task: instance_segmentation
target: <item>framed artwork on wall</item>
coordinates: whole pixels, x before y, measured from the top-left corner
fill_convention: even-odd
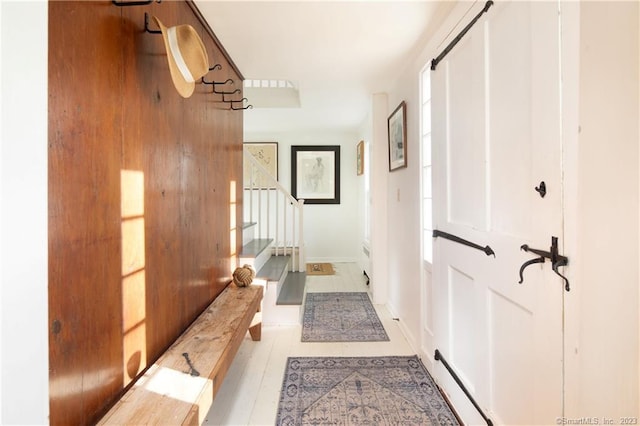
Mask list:
[[[403,100],[400,104],[388,118],[388,131],[389,153],[389,171],[393,171],[402,168],[407,167],[407,148],[406,135],[407,131],[406,118],[406,105]]]
[[[243,145],[253,156],[258,162],[262,166],[278,181],[278,142],[245,142]],[[259,173],[252,173],[252,169],[250,161],[243,155],[243,180],[245,189],[253,188],[258,189],[274,189],[273,185],[269,183],[269,180]]]
[[[306,204],[340,204],[340,146],[291,146],[291,175],[292,195],[297,199],[304,199]]]
[[[363,174],[364,172],[364,141],[360,141],[357,146],[357,174],[358,176]]]

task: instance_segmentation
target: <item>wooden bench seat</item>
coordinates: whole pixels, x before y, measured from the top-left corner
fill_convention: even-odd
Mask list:
[[[253,285],[240,289],[232,282],[191,325],[135,383],[101,420],[98,424],[137,425],[166,424],[193,425],[202,423],[233,359],[248,330],[253,340],[258,341],[261,337],[261,323],[259,319],[260,304],[263,294],[263,286]]]

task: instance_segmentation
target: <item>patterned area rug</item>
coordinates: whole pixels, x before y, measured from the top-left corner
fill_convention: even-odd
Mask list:
[[[338,342],[357,341],[361,342],[382,341],[390,341],[366,292],[347,292],[315,293],[307,293],[304,308],[301,342]]]
[[[276,420],[276,425],[327,425],[455,425],[459,424],[428,373],[417,356],[396,356],[392,357],[288,357]]]
[[[306,271],[308,275],[334,275],[335,273],[332,263],[308,263],[306,266]]]

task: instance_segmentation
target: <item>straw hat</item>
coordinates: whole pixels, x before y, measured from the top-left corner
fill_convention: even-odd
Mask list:
[[[166,49],[170,72],[174,85],[180,95],[185,98],[190,97],[194,91],[195,81],[204,76],[208,71],[208,59],[205,47],[201,39],[193,27],[189,25],[180,25],[167,28],[162,23],[157,17],[152,16],[156,23],[160,28],[162,33]]]

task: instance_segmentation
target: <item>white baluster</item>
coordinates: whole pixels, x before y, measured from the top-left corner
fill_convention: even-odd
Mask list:
[[[303,272],[306,268],[306,263],[304,250],[303,225],[303,215],[304,199],[299,199],[297,207],[299,217],[298,224],[299,222],[298,242],[299,254],[298,258],[299,260],[299,270]]]
[[[278,208],[279,210],[278,199],[278,194],[281,192],[277,191],[279,192],[275,192],[275,199],[274,203],[275,209],[275,256],[278,256],[278,250],[279,244],[278,239],[279,235],[278,231],[279,225],[279,215]]]
[[[292,257],[291,255],[292,267],[292,271],[297,272],[298,270],[296,264],[295,241],[296,234],[295,229],[295,222],[296,224],[295,215],[295,203],[291,203],[292,221],[292,226],[291,230],[292,232],[291,247]]]

